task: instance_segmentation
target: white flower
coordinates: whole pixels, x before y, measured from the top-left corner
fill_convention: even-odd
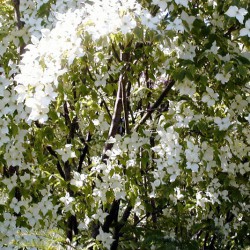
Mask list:
[[[103,232],[102,228],[99,229],[99,234],[97,235],[96,240],[101,241],[103,246],[108,249],[110,249],[112,242],[113,244],[114,239],[112,239],[112,235],[109,233],[107,233]]]
[[[218,48],[217,44],[215,40],[212,44],[212,48],[211,46],[210,50],[206,50],[209,52],[212,52],[213,54],[217,54],[219,47]]]
[[[223,190],[220,194],[224,200],[226,200],[230,201],[228,197],[228,191],[227,190]]]
[[[197,162],[195,163],[199,162],[200,158],[199,160],[199,154],[200,150],[198,146],[193,144],[192,142],[188,141],[187,144],[188,148],[185,150],[185,154],[188,161],[191,162]]]
[[[184,31],[184,27],[181,19],[180,18],[176,18],[173,22],[169,23],[167,27],[167,30],[173,30],[182,32]]]
[[[240,36],[246,36],[246,34],[249,38],[250,36],[250,19],[248,19],[245,24],[245,28],[241,29],[240,32]]]
[[[85,180],[86,180],[87,176],[88,175],[77,173],[79,172],[73,172],[73,179],[71,179],[70,184],[78,187],[82,187]]]
[[[4,220],[3,224],[5,228],[14,228],[16,223],[16,217],[13,215],[9,213],[4,212],[3,214]]]
[[[10,192],[16,185],[17,187],[17,177],[16,172],[14,175],[9,178],[7,178],[3,180],[2,179],[2,183],[4,183],[7,187]]]
[[[213,160],[214,156],[213,153],[214,155],[213,149],[212,147],[208,147],[206,148],[207,149],[203,148],[204,152],[202,159],[205,161],[210,162]]]
[[[177,5],[181,5],[187,8],[188,8],[188,0],[175,0],[175,2]]]
[[[26,173],[23,174],[25,175],[20,175],[20,177],[19,175],[20,179],[23,183],[31,179],[31,178],[30,174]]]
[[[74,201],[74,198],[69,196],[71,195],[67,192],[66,193],[65,197],[61,197],[60,200],[62,202],[66,205],[64,206],[67,206]]]
[[[191,162],[187,162],[187,166],[186,167],[187,169],[191,169],[193,173],[194,172],[198,172],[199,167],[197,163],[192,162],[191,164]]]
[[[178,82],[175,87],[176,87],[177,91],[178,89],[180,93],[182,95],[187,95],[191,97],[193,96],[196,90],[196,88],[194,82],[192,82],[187,78],[186,78],[182,81],[184,82]]]
[[[71,149],[72,145],[70,144],[66,144],[64,148],[60,149],[57,149],[56,152],[58,152],[59,155],[61,155],[63,161],[66,162],[69,158],[73,158],[76,157],[75,151],[74,153]]]
[[[158,22],[159,24],[159,20],[156,15],[154,18],[147,10],[143,10],[142,12],[141,19],[141,23],[150,29],[156,30],[157,26]]]
[[[132,15],[127,14],[123,16],[120,21],[121,21],[120,28],[121,32],[124,34],[125,34],[129,32],[134,28],[136,27],[136,21],[130,16]]]
[[[38,99],[37,101],[35,98],[30,98],[26,99],[26,106],[31,108],[31,112],[29,116],[28,121],[33,121],[37,120],[41,123],[45,123],[48,119],[48,117],[47,113],[49,112],[49,108],[45,106],[41,106],[44,104],[42,103],[40,103]],[[45,97],[43,101],[46,102],[46,98]]]
[[[30,211],[28,211],[23,215],[27,218],[30,225],[31,226],[33,227],[41,218],[40,213],[39,215],[40,209],[37,205],[35,205],[28,210]]]
[[[196,52],[195,51],[197,47],[198,46],[189,45],[191,44],[184,43],[183,46],[184,47],[183,51],[180,51],[180,58],[187,60],[192,60],[192,62],[195,56],[196,56]]]
[[[102,86],[104,86],[105,87],[108,76],[108,74],[104,74],[106,75],[96,75],[96,79],[95,84],[97,87]]]
[[[181,194],[180,188],[177,187],[174,189],[176,193],[176,197],[177,199],[181,199],[185,196]]]
[[[16,212],[14,213],[19,213],[20,212],[20,208],[23,204],[23,202],[21,201],[19,201],[14,197],[11,202],[10,207]]]
[[[206,203],[208,202],[208,199],[204,197],[202,197],[201,192],[197,192],[199,193],[196,193],[196,205],[204,208]]]
[[[182,20],[187,22],[189,26],[190,29],[192,29],[194,20],[197,19],[193,16],[189,16],[185,11],[182,11],[181,16],[181,18]]]
[[[225,130],[229,128],[227,127],[229,127],[231,123],[229,117],[222,118],[218,117],[216,117],[215,116],[214,121],[218,126],[220,131],[221,130]]]
[[[215,77],[215,78],[223,84],[224,84],[230,80],[231,74],[229,73],[225,74],[217,73]]]
[[[205,93],[202,97],[202,102],[207,103],[208,106],[210,107],[214,105],[216,100],[218,100],[219,95],[217,93],[216,94],[212,88],[206,87],[207,93]]]
[[[230,17],[236,17],[236,18],[239,22],[243,24],[244,16],[249,12],[246,9],[242,8],[239,9],[237,6],[230,6],[230,7],[225,14],[229,16]]]
[[[107,217],[108,213],[104,212],[103,211],[102,209],[98,209],[96,213],[97,214],[92,215],[92,218],[97,219],[98,219],[100,223],[104,223],[105,218]]]

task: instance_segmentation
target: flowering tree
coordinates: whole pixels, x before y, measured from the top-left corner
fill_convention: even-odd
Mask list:
[[[249,154],[250,144],[249,129],[250,117],[249,113],[250,23],[249,5],[247,0],[222,1],[210,0],[106,0],[72,0],[23,0],[1,1],[0,10],[0,134],[0,249],[218,249],[241,249],[249,246],[249,189]]]

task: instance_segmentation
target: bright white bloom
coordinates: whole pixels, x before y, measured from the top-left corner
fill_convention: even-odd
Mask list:
[[[2,184],[3,182],[7,187],[10,192],[16,185],[17,187],[17,177],[16,172],[14,175],[9,178],[4,178],[6,179],[2,180]]]
[[[201,192],[197,192],[199,193],[196,193],[196,205],[204,208],[206,203],[208,202],[208,199],[204,197],[203,198]]]
[[[178,31],[182,32],[184,31],[184,27],[182,21],[182,19],[178,18],[177,18],[172,22],[170,22],[167,26],[167,30],[173,30],[178,32]]]
[[[194,57],[196,56],[196,52],[195,51],[197,47],[198,46],[194,46],[187,43],[183,43],[183,52],[182,50],[179,54],[180,58],[187,60],[189,60],[193,61]]]
[[[187,78],[186,78],[182,81],[184,82],[177,82],[176,86],[174,87],[179,91],[181,95],[187,95],[191,97],[193,96],[196,91],[196,85],[191,81]]]
[[[207,93],[203,94],[202,98],[202,102],[207,103],[207,104],[209,107],[213,106],[218,99],[219,95],[217,93],[216,94],[212,88],[206,87]]]
[[[185,195],[181,194],[180,188],[177,187],[174,189],[176,193],[176,197],[178,200],[183,198],[184,196]]]
[[[92,221],[91,218],[89,218],[86,214],[85,216],[84,221],[79,223],[78,229],[79,228],[80,229],[84,229],[85,230],[89,229],[89,223]]]
[[[216,117],[215,116],[214,121],[218,126],[220,131],[221,130],[227,130],[228,128],[231,124],[229,117],[222,118],[218,117]]]
[[[191,141],[187,141],[187,147],[188,147],[185,151],[186,157],[188,161],[193,162],[197,162],[195,163],[199,162],[200,158],[199,160],[199,154],[200,150],[198,146],[199,145],[194,145]]]
[[[66,205],[64,206],[67,206],[74,201],[74,198],[69,196],[71,195],[67,192],[66,193],[65,197],[61,197],[60,200],[62,202]]]
[[[23,201],[19,201],[15,198],[17,197],[14,197],[11,202],[10,206],[15,212],[16,213],[18,214],[20,211],[20,207],[25,204],[24,203]]]
[[[245,28],[244,28],[240,30],[240,36],[246,36],[250,37],[250,19],[248,19],[245,24]]]
[[[78,187],[82,187],[87,177],[87,175],[78,173],[79,172],[74,172],[73,174],[73,178],[71,179],[70,184]]]
[[[106,82],[109,76],[107,75],[109,74],[104,74],[106,75],[96,75],[96,79],[95,84],[97,87],[102,86],[104,86],[105,88]]]
[[[153,17],[148,10],[143,10],[141,16],[142,14],[141,19],[141,23],[150,29],[156,30],[157,26],[159,22],[159,20],[157,16]]]
[[[9,213],[4,212],[3,215],[4,220],[4,224],[5,228],[14,228],[16,224],[16,217],[13,215]]]
[[[219,73],[217,73],[215,77],[215,78],[223,84],[224,84],[230,80],[231,74],[229,73],[225,74]]]
[[[189,16],[185,11],[182,11],[181,15],[181,19],[186,22],[188,23],[190,29],[192,29],[194,20],[197,19],[193,16]]]
[[[31,180],[31,178],[30,174],[26,173],[24,173],[24,174],[19,176],[19,177],[22,183],[23,181],[23,183],[29,180]]]
[[[220,195],[216,192],[215,192],[214,188],[210,188],[209,191],[206,192],[207,197],[209,197],[209,201],[213,204],[217,203],[220,204],[221,204],[218,198],[219,196]]]
[[[175,0],[175,2],[177,5],[181,5],[187,8],[188,8],[188,0]]]
[[[114,239],[112,239],[112,237],[111,233],[107,233],[103,232],[102,228],[100,226],[99,233],[96,238],[96,240],[100,241],[105,248],[110,249],[112,242],[113,244]]]
[[[29,211],[28,211],[23,215],[27,218],[30,225],[31,226],[33,227],[37,222],[38,225],[38,222],[41,218],[40,213],[39,215],[40,209],[38,206],[39,205],[35,205],[32,207],[30,207]]]
[[[230,6],[226,13],[224,13],[230,17],[235,17],[239,22],[243,24],[244,16],[248,13],[246,9],[242,8],[239,9],[237,6]]]
[[[127,15],[124,15],[121,19],[120,29],[123,34],[127,34],[128,33],[133,29],[136,27],[136,21],[132,18],[130,14],[125,14]]]
[[[198,172],[199,168],[198,164],[196,163],[187,162],[187,166],[186,167],[187,169],[191,169],[193,173],[194,172]]]
[[[72,145],[70,144],[66,144],[64,148],[58,149],[55,151],[60,155],[61,155],[63,161],[65,162],[70,158],[72,158],[76,157],[75,151],[74,153],[71,149]]]
[[[48,116],[47,113],[49,112],[49,108],[48,107],[44,107],[41,105],[43,104],[38,102],[40,101],[33,98],[28,98],[26,102],[27,107],[29,107],[31,108],[31,112],[29,116],[28,121],[38,120],[40,123],[44,123],[48,120]],[[45,98],[44,100],[46,100]]]
[[[102,209],[98,209],[96,213],[97,214],[92,215],[92,219],[93,218],[97,220],[99,220],[100,223],[104,223],[106,216],[107,218],[108,213],[104,212],[103,211]]]

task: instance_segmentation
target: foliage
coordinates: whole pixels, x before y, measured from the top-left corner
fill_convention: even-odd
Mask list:
[[[249,189],[249,151],[250,147],[249,124],[250,14],[248,1],[158,0],[67,1],[61,0],[0,1],[0,134],[0,249],[243,249],[249,247]]]

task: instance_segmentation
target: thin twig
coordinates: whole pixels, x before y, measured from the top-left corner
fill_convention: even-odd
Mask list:
[[[12,1],[15,11],[17,22],[18,31],[19,30],[21,30],[24,26],[24,22],[21,21],[20,6],[20,0],[12,0]],[[20,47],[20,57],[24,52],[25,44],[22,44]]]
[[[78,166],[77,171],[80,173],[82,169],[83,162],[88,152],[89,146],[87,142],[90,142],[91,138],[91,136],[90,131],[87,135],[87,136],[84,148],[83,147],[82,153],[80,157],[79,163]]]
[[[49,144],[46,148],[50,154],[56,158],[57,160],[57,168],[59,173],[64,180],[65,180],[65,174],[60,164],[58,157],[56,153]]]
[[[139,127],[140,126],[146,122],[146,121],[150,116],[153,112],[153,111],[159,107],[162,102],[164,98],[168,93],[171,89],[175,82],[174,80],[170,80],[165,82],[166,87],[165,88],[159,97],[153,105],[149,108],[145,114],[141,119],[138,124],[134,127],[134,130],[137,131]]]
[[[106,110],[110,119],[111,120],[112,120],[112,116],[108,108],[108,106],[105,100],[103,100],[105,99],[101,97],[102,101],[102,103],[103,103]]]
[[[128,116],[128,103],[126,90],[126,86],[127,82],[126,81],[122,81],[122,101],[124,114],[125,128],[125,133],[128,134],[130,133],[129,123]]]
[[[121,60],[117,52],[113,42],[112,41],[111,39],[112,52],[113,50],[114,55],[118,62],[121,62]]]

